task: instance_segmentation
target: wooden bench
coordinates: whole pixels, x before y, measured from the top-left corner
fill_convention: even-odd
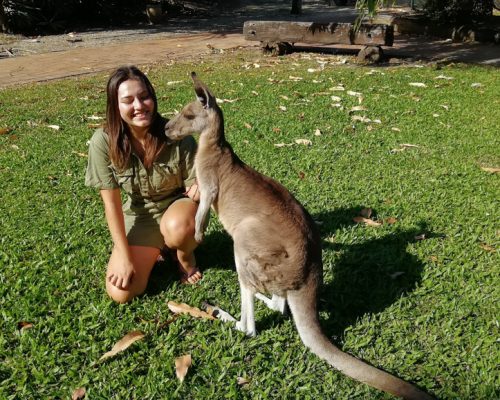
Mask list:
[[[355,30],[354,24],[348,23],[328,23],[306,22],[276,21],[245,21],[243,29],[243,33],[246,40],[260,41],[264,52],[270,52],[276,55],[281,55],[291,52],[295,43],[330,45],[338,44],[347,45],[364,45],[358,54],[358,59],[378,61],[383,57],[381,46],[392,46],[394,38],[394,29],[392,25],[378,24],[361,24],[358,30]]]

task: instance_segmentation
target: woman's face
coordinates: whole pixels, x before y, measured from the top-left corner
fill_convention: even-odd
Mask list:
[[[121,83],[118,88],[118,102],[120,115],[124,122],[127,123],[132,132],[143,132],[151,125],[153,117],[154,107],[154,101],[147,89],[147,88],[141,81],[129,79]]]

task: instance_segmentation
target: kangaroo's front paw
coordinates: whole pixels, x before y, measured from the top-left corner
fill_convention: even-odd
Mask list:
[[[204,237],[204,233],[203,231],[199,231],[197,230],[194,237],[197,243],[201,243],[203,241]]]

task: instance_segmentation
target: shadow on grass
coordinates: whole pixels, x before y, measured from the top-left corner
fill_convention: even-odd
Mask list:
[[[411,292],[419,283],[424,265],[419,259],[406,251],[408,244],[415,242],[415,236],[427,231],[426,223],[421,223],[418,227],[406,230],[399,229],[396,224],[392,232],[382,237],[351,245],[323,242],[323,249],[335,252],[335,260],[332,267],[333,280],[322,287],[319,294],[319,310],[331,311],[331,316],[326,320],[322,321],[322,325],[328,335],[340,335],[349,326],[365,314],[374,314],[382,311],[407,293]],[[319,220],[323,221],[322,236],[333,234],[338,229],[354,225],[353,218],[359,214],[360,207],[349,209],[339,209],[315,216]]]
[[[390,233],[380,238],[368,240],[358,244],[349,244],[322,242],[323,252],[334,251],[334,260],[331,271],[327,271],[328,266],[324,265],[324,275],[330,274],[334,277],[321,287],[318,296],[318,310],[331,313],[329,317],[320,321],[327,336],[341,336],[346,328],[355,323],[357,319],[366,314],[374,314],[382,311],[407,293],[411,292],[420,283],[423,265],[420,260],[406,251],[408,244],[416,241],[415,237],[425,231],[428,236],[426,223],[423,223],[413,229],[403,230],[396,228]],[[355,225],[352,218],[358,215],[362,207],[354,207],[349,209],[338,209],[315,215],[313,219],[322,221],[321,232],[322,237],[330,236],[340,229]],[[258,322],[258,327],[262,330],[277,325],[275,315]]]

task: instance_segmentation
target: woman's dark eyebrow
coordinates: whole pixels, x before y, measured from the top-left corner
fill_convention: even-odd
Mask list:
[[[146,90],[143,91],[137,94],[137,96],[141,97],[141,96],[145,95],[149,96],[149,92]],[[121,96],[120,99],[126,99],[136,97],[133,95],[128,95],[124,96]]]

